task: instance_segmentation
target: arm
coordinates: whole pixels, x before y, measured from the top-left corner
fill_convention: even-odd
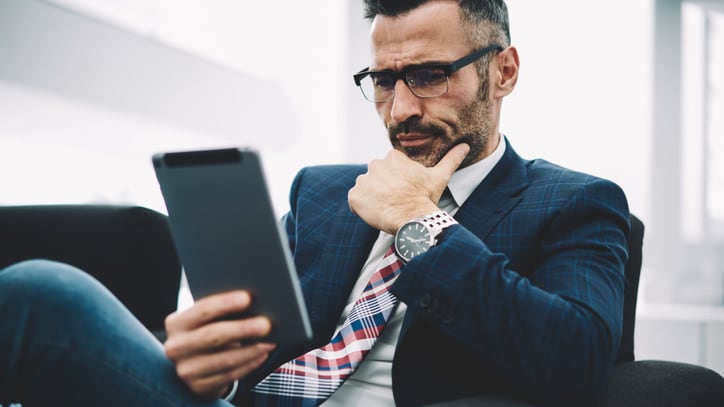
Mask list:
[[[621,328],[628,214],[624,195],[613,183],[595,180],[566,197],[560,206],[549,209],[514,209],[503,219],[499,230],[486,239],[488,245],[461,224],[448,228],[438,246],[407,264],[392,291],[409,306],[408,310],[460,343],[475,356],[482,369],[496,372],[504,383],[514,384],[532,398],[559,403],[591,394],[604,383],[612,366],[618,346]],[[420,297],[433,294],[451,316],[452,324],[420,309]]]

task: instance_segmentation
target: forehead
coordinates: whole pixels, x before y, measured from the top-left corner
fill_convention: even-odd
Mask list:
[[[435,1],[426,3],[410,12],[397,17],[377,16],[372,23],[371,34],[372,66],[376,69],[400,69],[407,65],[426,62],[448,62],[461,57],[471,51],[462,23],[460,9],[457,2],[445,1]]]

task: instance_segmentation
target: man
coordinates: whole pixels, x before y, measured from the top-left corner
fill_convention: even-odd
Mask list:
[[[0,286],[41,292],[32,307],[2,304],[2,319],[16,309],[30,309],[28,317],[12,322],[23,342],[5,358],[0,402],[10,398],[14,382],[38,405],[49,397],[71,397],[75,405],[224,405],[218,398],[235,394],[235,402],[259,405],[388,405],[415,406],[467,398],[520,400],[543,405],[586,404],[606,382],[616,354],[621,332],[628,209],[623,191],[609,181],[564,169],[542,160],[522,160],[498,129],[503,98],[513,91],[518,77],[519,57],[509,38],[507,10],[503,0],[366,1],[367,16],[371,19],[372,63],[354,78],[366,98],[374,103],[394,147],[385,157],[366,166],[326,166],[303,169],[295,179],[290,197],[291,210],[284,219],[315,334],[311,345],[293,348],[249,341],[270,331],[269,321],[262,317],[231,321],[218,318],[244,310],[251,300],[246,292],[231,292],[200,299],[190,309],[168,316],[165,354],[123,309],[83,275],[68,269],[61,277],[53,264],[24,263],[0,274]],[[377,306],[386,313],[361,337],[344,331],[358,322],[357,298],[378,283],[370,283],[381,269],[387,273]],[[57,352],[34,351],[32,335],[55,335],[68,346]],[[61,323],[48,322],[50,310],[77,316]],[[87,321],[94,325],[90,339],[78,337]],[[25,301],[26,295],[15,295],[7,301]],[[434,234],[431,243],[416,232]]]

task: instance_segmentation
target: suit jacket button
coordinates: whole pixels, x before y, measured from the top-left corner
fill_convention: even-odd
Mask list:
[[[434,313],[439,311],[440,309],[440,303],[438,299],[436,298],[432,298],[432,301],[430,305],[427,310],[430,313]]]
[[[425,308],[429,307],[432,301],[432,296],[428,293],[424,295],[421,298],[418,303],[420,307],[424,309]]]

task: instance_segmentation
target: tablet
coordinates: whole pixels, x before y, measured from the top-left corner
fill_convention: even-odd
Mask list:
[[[194,299],[233,289],[246,289],[252,294],[252,305],[249,311],[238,317],[265,315],[272,321],[272,332],[262,340],[277,343],[300,343],[311,339],[312,331],[285,231],[279,219],[275,216],[258,152],[252,149],[231,148],[224,149],[157,153],[151,158],[169,218],[172,236],[187,279],[191,294]]]

